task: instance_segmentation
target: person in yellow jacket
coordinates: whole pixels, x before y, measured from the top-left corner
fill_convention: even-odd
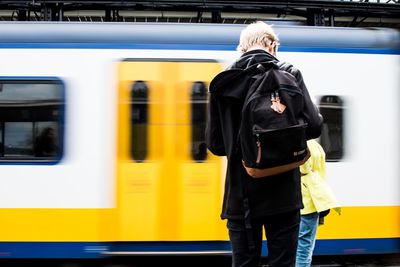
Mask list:
[[[306,267],[311,266],[312,256],[315,245],[316,235],[321,213],[326,214],[332,208],[340,214],[341,210],[333,193],[326,182],[325,163],[325,153],[323,149],[316,140],[309,140],[307,143],[311,156],[304,164],[300,166],[302,190],[302,196],[304,208],[301,211],[301,217],[298,244],[296,258],[296,267]]]

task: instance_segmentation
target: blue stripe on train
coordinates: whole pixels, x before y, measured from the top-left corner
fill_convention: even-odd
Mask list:
[[[0,259],[5,258],[97,258],[101,256],[101,252],[108,251],[109,249],[109,244],[98,242],[0,242]]]
[[[107,257],[106,252],[128,251],[133,252],[182,252],[225,251],[230,251],[231,247],[228,241],[202,241],[196,242],[191,242],[0,242],[0,259],[5,258],[92,258]],[[385,254],[400,253],[400,238],[378,238],[374,239],[349,239],[317,240],[314,255],[344,255],[367,254]],[[264,241],[262,254],[267,257],[266,241]]]
[[[337,255],[366,254],[379,254],[400,253],[400,238],[373,238],[369,239],[345,239],[323,240],[317,240],[317,241],[314,253],[316,255]]]
[[[400,253],[400,238],[372,238],[368,239],[337,239],[317,240],[314,251],[314,255],[322,256],[325,255],[348,255],[371,254],[389,254]],[[266,241],[264,241],[262,253],[263,256],[267,256]]]
[[[160,44],[152,44],[140,43],[136,44],[122,43],[0,43],[0,49],[138,49],[161,50],[205,50],[228,51],[232,51],[236,50],[236,44]],[[279,47],[279,51],[284,52],[301,52],[324,53],[341,53],[364,54],[389,54],[400,55],[400,49],[386,48],[373,48],[351,47],[299,47],[283,45]]]

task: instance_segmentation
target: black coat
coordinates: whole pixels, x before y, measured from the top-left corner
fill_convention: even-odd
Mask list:
[[[300,182],[300,174],[298,169],[274,176],[258,179],[251,178],[245,171],[241,161],[241,155],[237,138],[240,122],[243,103],[252,76],[243,72],[246,68],[259,62],[274,61],[279,62],[276,58],[263,50],[253,50],[242,55],[228,70],[221,73],[214,78],[210,85],[210,100],[207,120],[206,135],[206,142],[209,150],[214,154],[220,156],[227,156],[228,162],[225,185],[224,197],[221,218],[226,219],[244,219],[243,196],[242,184],[246,181],[249,201],[250,216],[254,218],[301,209],[303,207]],[[312,102],[306,87],[303,81],[301,72],[286,63],[282,68],[292,73],[297,79],[299,86],[303,91],[308,126],[306,134],[308,139],[317,138],[320,134],[322,122],[322,118],[319,114],[318,110]],[[244,73],[238,76],[238,72]]]

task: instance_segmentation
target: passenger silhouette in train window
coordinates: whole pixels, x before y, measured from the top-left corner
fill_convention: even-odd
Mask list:
[[[56,134],[55,130],[51,127],[47,127],[43,129],[43,130],[38,136],[36,139],[35,146],[35,156],[40,157],[52,157],[56,156],[58,151],[58,147],[56,139]]]
[[[320,105],[320,111],[324,119],[320,140],[321,144],[325,151],[327,160],[331,160],[336,161],[341,159],[344,155],[344,146],[343,142],[344,138],[344,129],[343,125],[344,121],[344,101],[340,96],[332,95],[321,96]]]

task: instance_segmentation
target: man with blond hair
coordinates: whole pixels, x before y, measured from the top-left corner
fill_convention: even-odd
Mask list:
[[[253,78],[258,73],[242,72],[250,67],[265,62],[273,62],[279,66],[281,70],[289,72],[296,78],[298,85],[304,96],[304,112],[306,121],[308,125],[306,132],[307,139],[317,138],[320,134],[322,121],[317,108],[313,104],[300,72],[291,65],[280,63],[276,57],[279,40],[272,27],[263,22],[257,22],[247,26],[241,33],[238,50],[241,54],[240,58],[231,65],[229,69],[217,75],[210,84],[210,99],[207,122],[206,137],[207,146],[212,153],[219,156],[227,156],[228,162],[225,184],[225,190],[221,218],[226,219],[232,248],[232,267],[255,267],[260,265],[262,242],[262,232],[264,228],[266,234],[268,250],[268,264],[272,267],[294,266],[295,262],[300,218],[300,210],[303,206],[302,201],[300,181],[300,173],[298,168],[272,176],[255,179],[248,175],[242,164],[242,154],[238,139],[243,103]],[[232,75],[235,70],[246,74],[243,75]]]

